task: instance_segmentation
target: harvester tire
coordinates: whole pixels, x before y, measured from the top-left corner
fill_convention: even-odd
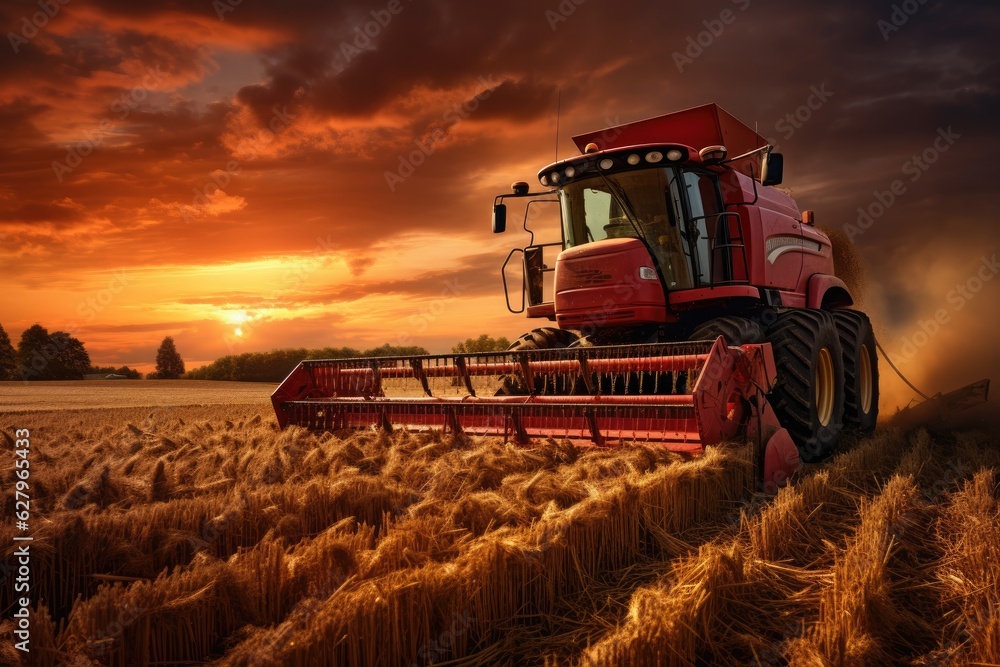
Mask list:
[[[522,351],[542,349],[560,349],[569,347],[580,338],[579,334],[573,331],[560,329],[552,327],[542,327],[523,334],[508,347],[508,351]],[[520,377],[512,375],[503,378],[501,386],[496,390],[495,395],[501,396],[506,395],[525,395],[529,393],[525,387]]]
[[[844,402],[844,360],[837,328],[830,313],[813,309],[795,309],[779,314],[767,332],[767,339],[772,345],[777,371],[777,382],[772,392],[771,403],[783,427],[787,429],[798,449],[802,460],[811,463],[823,460],[835,451],[843,424]]]
[[[716,340],[721,334],[729,345],[737,345],[761,343],[765,341],[765,331],[761,324],[753,320],[747,318],[726,316],[709,320],[698,326],[687,339],[693,341]]]
[[[543,349],[555,349],[568,347],[580,337],[576,332],[552,327],[542,327],[523,334],[508,347],[508,351]]]
[[[844,359],[845,391],[844,424],[845,428],[870,433],[874,431],[878,415],[879,389],[879,376],[875,337],[869,318],[863,313],[847,309],[832,311],[839,335]]]

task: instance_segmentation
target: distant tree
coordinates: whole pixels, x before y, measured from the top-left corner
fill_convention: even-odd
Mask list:
[[[38,379],[45,379],[43,376],[47,370],[48,362],[47,349],[50,344],[48,330],[36,323],[23,332],[19,341],[17,351],[18,373],[23,380]]]
[[[129,379],[142,379],[143,374],[137,370],[124,365],[117,369],[116,374],[123,375]]]
[[[58,331],[52,333],[49,337],[51,346],[55,349],[55,356],[50,360],[47,374],[50,379],[65,380],[82,379],[83,375],[89,372],[91,366],[90,357],[81,341],[65,332]]]
[[[23,332],[17,348],[18,373],[23,380],[54,380],[81,379],[91,366],[89,355],[81,341],[68,333],[59,331],[50,333],[38,323]]]
[[[457,343],[452,349],[454,353],[473,353],[496,352],[507,350],[510,345],[510,341],[505,337],[494,338],[485,333],[476,338],[470,338],[462,342]]]
[[[239,355],[227,355],[216,360],[209,364],[189,371],[185,375],[187,379],[280,382],[302,361],[308,359],[338,359],[364,357],[415,355],[423,355],[428,354],[427,350],[418,346],[394,346],[388,344],[362,352],[350,347],[335,348],[331,347],[316,349],[294,348],[279,349],[266,352],[243,353]]]
[[[17,379],[17,371],[18,359],[16,351],[12,344],[8,335],[0,324],[0,380],[12,380]]]
[[[407,356],[424,355],[429,354],[427,350],[420,346],[394,346],[387,343],[379,347],[373,348],[365,351],[361,356],[370,357],[393,356]]]
[[[176,379],[181,377],[185,373],[185,369],[183,360],[176,348],[172,337],[168,336],[163,339],[157,353],[156,360],[156,368],[155,377],[158,379]]]

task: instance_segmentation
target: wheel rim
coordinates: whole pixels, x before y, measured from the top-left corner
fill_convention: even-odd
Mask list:
[[[862,345],[859,354],[860,358],[859,363],[859,387],[860,409],[863,414],[868,414],[872,408],[873,386],[872,367],[869,352],[866,345]]]
[[[824,427],[829,425],[832,419],[834,408],[835,384],[833,360],[829,349],[824,347],[820,351],[818,361],[815,368],[814,381],[815,401],[819,423]]]

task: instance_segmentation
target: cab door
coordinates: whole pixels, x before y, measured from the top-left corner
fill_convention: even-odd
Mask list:
[[[708,287],[723,284],[748,283],[748,271],[739,214],[732,212],[725,212],[717,175],[711,172],[696,170],[684,170],[683,175],[685,218],[687,222],[687,236],[694,241],[689,243],[689,252],[692,253],[696,287]]]

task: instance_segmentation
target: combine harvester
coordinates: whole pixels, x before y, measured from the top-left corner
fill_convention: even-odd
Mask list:
[[[544,191],[532,193],[523,181],[494,201],[493,232],[506,231],[506,198],[528,199],[523,229],[531,235],[528,247],[513,249],[502,266],[508,309],[553,324],[528,332],[503,353],[302,361],[271,397],[281,428],[291,424],[319,430],[404,427],[506,437],[523,444],[540,437],[583,439],[600,446],[641,441],[692,454],[721,441],[748,440],[757,443],[762,486],[773,491],[805,462],[820,461],[835,451],[842,428],[872,432],[878,416],[879,378],[875,337],[868,316],[855,310],[847,285],[834,274],[831,241],[814,226],[813,211],[801,211],[791,197],[774,187],[782,182],[782,158],[762,137],[714,104],[574,137],[581,155],[546,166],[538,175]],[[536,244],[528,222],[531,207],[555,204],[561,208],[562,240]],[[522,300],[513,308],[506,271],[520,255]],[[986,386],[978,385],[948,405],[985,400]]]

